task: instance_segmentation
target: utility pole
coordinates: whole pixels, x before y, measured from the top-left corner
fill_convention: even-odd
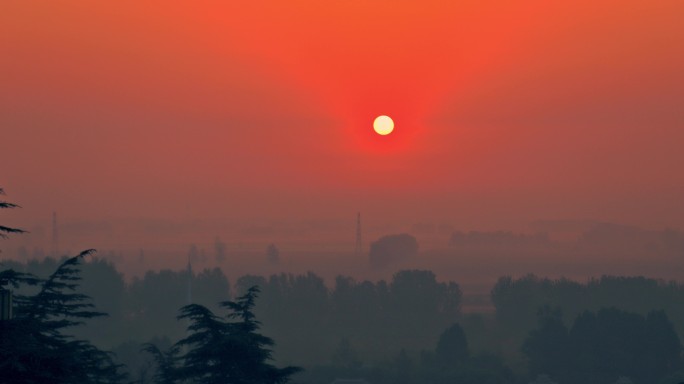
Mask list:
[[[362,246],[361,225],[361,216],[359,211],[357,214],[356,237],[355,250],[355,256],[361,256],[362,252]]]
[[[58,240],[57,216],[56,212],[53,212],[52,221],[52,257],[57,258],[59,257]]]

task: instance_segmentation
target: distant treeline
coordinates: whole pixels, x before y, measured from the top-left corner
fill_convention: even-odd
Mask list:
[[[572,231],[574,240],[567,239],[561,242],[552,240],[548,232],[539,232],[532,234],[516,233],[508,231],[470,231],[466,232],[458,231],[452,233],[449,244],[456,247],[479,247],[483,248],[494,247],[506,252],[521,248],[557,248],[569,250],[575,248],[584,250],[609,251],[623,253],[659,253],[675,255],[684,253],[684,233],[673,229],[657,230],[646,230],[641,228],[610,223],[602,223],[598,222],[585,225],[581,230]]]
[[[432,271],[418,270],[398,271],[390,281],[359,281],[341,275],[328,285],[315,273],[262,276],[246,275],[231,283],[220,269],[151,271],[127,283],[112,263],[96,258],[82,265],[82,292],[93,298],[98,310],[109,313],[109,317],[92,319],[89,326],[75,330],[79,336],[107,349],[113,349],[132,371],[144,369],[139,345],[152,340],[162,347],[184,336],[187,324],[176,319],[179,308],[192,301],[217,310],[217,303],[243,295],[252,286],[257,285],[262,290],[254,311],[265,334],[274,338],[277,362],[310,368],[298,380],[312,383],[344,376],[374,377],[374,381],[418,383],[429,381],[470,382],[456,377],[484,380],[480,373],[499,372],[486,380],[491,383],[544,381],[546,376],[561,384],[614,382],[621,376],[629,377],[635,383],[675,383],[681,372],[681,345],[678,335],[684,334],[684,285],[640,277],[604,277],[580,283],[564,279],[552,280],[531,275],[520,278],[502,277],[492,289],[491,298],[496,310],[495,315],[461,313],[462,292],[456,282],[439,282]],[[23,264],[5,261],[0,269],[14,269],[42,276],[48,276],[59,265],[57,260],[48,258]],[[460,364],[445,364],[443,358],[452,355]],[[473,369],[479,373],[467,376]]]
[[[464,232],[457,231],[452,234],[450,240],[450,245],[455,246],[494,246],[499,247],[503,246],[507,247],[542,246],[550,246],[551,242],[547,233],[539,233],[531,235],[514,233],[505,231],[485,232],[476,231]]]
[[[497,321],[509,334],[524,337],[536,325],[538,310],[545,306],[561,309],[563,321],[568,324],[586,310],[596,311],[602,308],[613,307],[644,315],[653,310],[663,310],[677,324],[679,333],[684,335],[684,285],[671,281],[670,282],[637,276],[633,277],[609,276],[589,279],[585,284],[566,279],[555,280],[529,275],[516,279],[505,277],[500,278],[491,292],[491,298],[496,310]]]
[[[301,275],[281,274],[268,277],[247,275],[239,278],[233,285],[219,268],[198,271],[178,270],[149,271],[141,278],[135,278],[128,283],[111,262],[96,258],[83,264],[82,291],[93,298],[100,310],[108,313],[109,317],[92,321],[95,326],[84,328],[79,335],[108,348],[130,340],[146,341],[154,337],[178,338],[184,333],[185,325],[175,320],[178,309],[191,301],[215,309],[218,302],[242,295],[251,285],[258,285],[262,291],[255,312],[264,326],[264,330],[278,340],[277,357],[287,362],[303,360],[317,362],[327,362],[341,339],[349,339],[369,357],[384,356],[387,350],[419,349],[433,344],[440,332],[459,317],[462,292],[455,282],[438,282],[431,271],[403,271],[396,273],[391,281],[360,282],[348,277],[338,277],[332,288],[328,288],[322,278],[311,272]],[[48,276],[59,263],[55,259],[47,258],[40,261],[31,261],[26,265],[5,261],[3,268],[12,268],[42,276]]]

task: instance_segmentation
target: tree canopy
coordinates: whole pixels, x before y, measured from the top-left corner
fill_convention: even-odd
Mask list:
[[[0,238],[6,238],[9,234],[18,233],[24,233],[25,231],[21,229],[0,225]],[[15,204],[6,201],[0,200],[0,209],[7,209],[18,208],[19,206]],[[0,187],[0,195],[4,196],[5,194],[4,190]]]
[[[259,333],[260,322],[256,320],[253,310],[259,290],[258,286],[252,286],[246,293],[235,300],[221,302],[220,306],[230,312],[224,317],[217,316],[210,309],[198,304],[192,304],[181,307],[178,319],[188,321],[187,336],[179,341],[167,352],[162,352],[153,345],[149,344],[144,348],[153,354],[158,365],[157,382],[164,384],[182,382],[217,384],[221,383],[242,384],[260,383],[267,384],[279,384],[287,382],[292,375],[302,369],[295,367],[278,368],[271,364],[273,340]]]
[[[562,323],[559,313],[540,315],[539,328],[531,332],[523,347],[523,351],[529,358],[531,375],[546,374],[561,383],[599,383],[614,382],[624,376],[639,382],[656,383],[669,373],[676,371],[680,366],[681,343],[672,325],[663,311],[651,311],[645,316],[612,308],[604,308],[596,312],[586,311],[579,315],[569,329]]]
[[[0,272],[0,280],[5,280],[15,288],[25,285],[36,285],[40,290],[33,296],[17,296],[15,303],[15,316],[11,319],[0,322],[0,377],[11,377],[15,383],[119,383],[123,378],[119,366],[113,362],[111,354],[99,349],[87,341],[77,339],[69,334],[67,330],[83,324],[86,320],[107,315],[95,310],[88,296],[78,293],[79,279],[79,266],[83,258],[94,253],[94,250],[87,250],[74,257],[66,259],[53,274],[44,280],[29,274],[17,272],[11,269]]]

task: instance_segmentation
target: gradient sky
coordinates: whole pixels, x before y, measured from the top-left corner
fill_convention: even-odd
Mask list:
[[[239,221],[288,220],[354,217],[359,210],[374,221],[449,221],[459,228],[513,228],[538,219],[594,219],[658,227],[684,227],[684,150],[684,2],[680,1],[399,1],[395,0],[295,1],[21,1],[4,1],[0,7],[0,184],[24,210],[2,215],[17,225],[48,224],[52,210],[71,220],[232,218]],[[385,138],[372,133],[372,118],[383,113],[395,118],[396,132]]]

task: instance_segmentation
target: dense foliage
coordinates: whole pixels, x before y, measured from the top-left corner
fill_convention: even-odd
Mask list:
[[[494,314],[463,314],[460,310],[462,294],[456,282],[438,282],[433,272],[416,270],[398,271],[390,281],[359,281],[340,275],[330,287],[315,273],[241,277],[232,285],[220,269],[152,271],[127,283],[111,262],[95,258],[78,266],[85,280],[78,290],[90,296],[113,316],[90,318],[88,323],[95,326],[70,328],[78,338],[92,341],[96,346],[117,352],[117,361],[126,365],[133,379],[140,383],[173,382],[178,371],[163,369],[184,367],[183,355],[201,344],[190,344],[174,349],[171,341],[189,337],[187,326],[201,320],[207,327],[202,332],[213,329],[212,321],[234,323],[237,319],[216,316],[231,308],[214,303],[237,296],[236,303],[256,284],[261,288],[260,297],[249,311],[264,324],[261,333],[275,337],[274,356],[280,364],[303,365],[308,369],[295,377],[298,383],[330,382],[336,378],[362,377],[373,383],[466,382],[470,380],[495,383],[555,382],[561,384],[595,380],[581,373],[589,369],[567,355],[580,350],[593,350],[591,344],[582,346],[573,341],[575,322],[581,315],[585,324],[592,324],[590,312],[597,318],[606,317],[602,310],[610,307],[643,319],[643,328],[640,320],[624,321],[624,335],[602,332],[614,338],[637,335],[646,351],[641,356],[652,362],[637,370],[638,364],[624,364],[610,371],[617,378],[601,377],[611,383],[621,377],[634,383],[649,382],[676,384],[684,380],[677,347],[684,319],[680,303],[684,300],[684,286],[641,277],[604,277],[583,283],[526,276],[518,279],[501,278],[491,293],[496,310]],[[48,258],[23,265],[6,261],[6,266],[44,276],[65,261]],[[616,351],[627,354],[627,345],[615,344],[610,352],[592,355],[593,364],[616,364],[609,357]],[[187,307],[181,322],[176,320],[177,309],[187,303],[188,285],[192,286],[193,301],[198,307]],[[154,354],[140,352],[140,345],[153,339],[158,348]],[[29,285],[27,280],[14,292],[29,297],[36,294],[21,288]],[[617,325],[624,316],[616,314],[608,323]],[[32,278],[13,271],[15,280]],[[568,367],[573,367],[576,376],[568,376]],[[595,331],[585,325],[585,335]],[[152,356],[164,364],[153,364]]]
[[[13,383],[116,383],[121,381],[123,376],[119,371],[119,366],[114,363],[110,354],[101,350],[85,340],[81,340],[69,335],[68,329],[84,324],[85,320],[106,315],[95,311],[89,297],[77,292],[79,277],[79,265],[82,259],[94,251],[90,250],[66,260],[45,280],[9,269],[0,272],[0,280],[5,280],[15,288],[25,285],[34,285],[40,289],[34,296],[17,296],[15,303],[15,316],[11,319],[0,322],[0,377]]]
[[[587,311],[577,316],[569,330],[562,322],[559,311],[541,311],[538,328],[532,331],[523,345],[523,350],[529,357],[530,371],[532,375],[547,374],[559,383],[580,383],[593,384],[616,382],[621,376],[639,383],[657,383],[669,374],[680,368],[682,345],[670,321],[663,311],[653,311],[644,316],[611,308],[607,308],[594,312]]]
[[[293,367],[277,368],[271,364],[273,340],[259,333],[260,324],[252,311],[259,291],[258,287],[251,287],[246,294],[233,301],[223,301],[221,307],[230,310],[225,318],[217,316],[210,310],[202,305],[192,304],[182,307],[178,319],[189,321],[188,336],[179,341],[167,352],[162,354],[155,345],[147,345],[146,349],[154,355],[159,366],[156,382],[165,384],[169,383],[246,384],[258,383],[267,384],[279,384],[287,382],[292,374],[298,372],[301,368]]]
[[[24,233],[25,231],[21,229],[0,225],[0,238],[6,238],[8,234],[19,233]],[[0,209],[10,209],[19,207],[18,205],[5,201],[0,201]],[[0,196],[5,195],[4,189],[0,188]]]
[[[499,325],[511,336],[521,340],[532,330],[537,322],[537,314],[539,309],[545,306],[562,309],[563,321],[569,323],[586,310],[597,311],[603,308],[612,307],[644,315],[653,310],[664,310],[670,318],[674,320],[679,332],[684,332],[684,308],[681,304],[684,299],[684,285],[640,276],[603,276],[599,278],[593,278],[584,283],[563,279],[555,280],[528,275],[515,279],[509,276],[500,278],[492,290],[491,295]]]

